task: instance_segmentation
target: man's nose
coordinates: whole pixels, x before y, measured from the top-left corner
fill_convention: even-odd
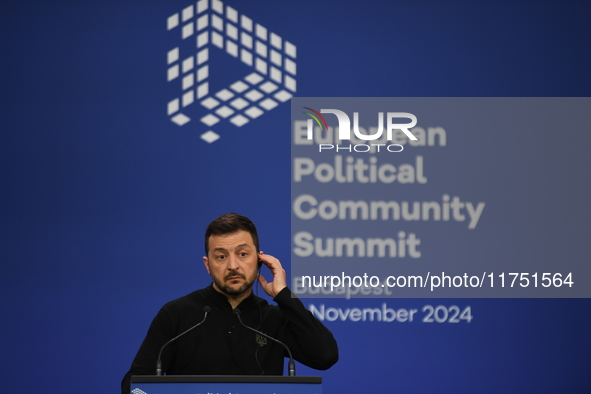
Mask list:
[[[232,270],[239,268],[238,262],[238,258],[236,256],[232,255],[231,254],[228,258],[228,260],[227,269]]]

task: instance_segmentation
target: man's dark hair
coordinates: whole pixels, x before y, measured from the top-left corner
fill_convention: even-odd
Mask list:
[[[205,247],[206,255],[208,255],[209,247],[208,242],[210,237],[213,236],[231,234],[241,231],[246,231],[251,234],[257,253],[259,250],[259,246],[257,230],[253,222],[246,217],[235,213],[228,213],[223,215],[222,215],[212,221],[208,226],[205,233]]]

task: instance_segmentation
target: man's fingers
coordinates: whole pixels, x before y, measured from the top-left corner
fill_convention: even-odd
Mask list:
[[[263,288],[268,284],[267,280],[265,279],[263,275],[259,274],[258,277],[258,279],[260,283]]]
[[[280,261],[276,258],[270,255],[267,255],[261,252],[260,252],[259,256],[258,256],[261,261],[272,271],[276,270],[277,269],[282,269],[282,267]]]

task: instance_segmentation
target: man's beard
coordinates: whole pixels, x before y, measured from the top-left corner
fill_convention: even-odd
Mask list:
[[[232,296],[237,296],[242,294],[248,290],[252,287],[256,278],[256,272],[250,281],[246,279],[245,275],[236,271],[231,271],[224,277],[224,281],[221,281],[215,277],[211,276],[217,286],[224,294]],[[227,279],[234,276],[238,276],[245,280],[242,286],[237,289],[232,288],[230,285],[226,285],[225,283]]]

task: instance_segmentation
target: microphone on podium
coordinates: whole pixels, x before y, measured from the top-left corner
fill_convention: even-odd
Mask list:
[[[203,320],[172,339],[165,343],[160,349],[156,365],[156,376],[162,376],[162,365],[161,356],[163,351],[166,346],[183,336],[197,327],[204,323],[211,309],[208,305],[203,308],[204,314]]]

